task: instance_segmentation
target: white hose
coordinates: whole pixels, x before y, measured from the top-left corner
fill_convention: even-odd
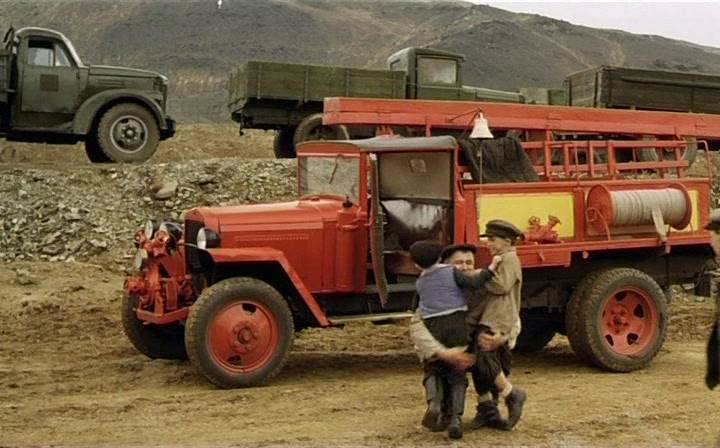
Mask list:
[[[689,205],[683,191],[673,188],[655,190],[639,190],[611,191],[612,206],[614,211],[611,226],[628,226],[653,224],[653,210],[659,210],[665,223],[675,228],[683,222]]]

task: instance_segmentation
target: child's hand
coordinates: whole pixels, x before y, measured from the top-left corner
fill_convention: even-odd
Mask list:
[[[492,271],[496,271],[499,264],[500,264],[501,260],[502,259],[500,255],[497,255],[493,257],[491,262],[489,266],[488,265],[488,269]]]
[[[501,334],[481,333],[478,337],[478,346],[480,350],[486,352],[493,351],[497,349],[505,343],[505,338]]]
[[[474,355],[466,352],[464,347],[454,347],[452,348],[446,349],[438,353],[438,358],[451,365],[454,369],[462,372],[467,370],[474,365],[476,359]]]

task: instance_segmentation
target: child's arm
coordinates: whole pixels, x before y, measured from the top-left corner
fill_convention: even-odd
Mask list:
[[[491,270],[481,269],[476,269],[469,272],[464,272],[454,268],[454,278],[457,285],[462,288],[478,289],[485,285],[488,280],[496,274]]]
[[[517,280],[517,269],[511,264],[498,262],[496,268],[495,275],[490,278],[485,285],[485,287],[490,294],[501,295],[506,294],[512,290]]]

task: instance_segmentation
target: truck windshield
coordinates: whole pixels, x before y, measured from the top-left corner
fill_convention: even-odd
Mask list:
[[[340,154],[332,156],[302,156],[298,157],[300,197],[315,194],[335,194],[349,197],[353,202],[357,202],[358,198],[359,159],[355,157]]]
[[[453,85],[457,83],[457,62],[451,59],[433,58],[423,57],[418,59],[417,65],[418,75],[418,80],[419,84],[434,84]]]

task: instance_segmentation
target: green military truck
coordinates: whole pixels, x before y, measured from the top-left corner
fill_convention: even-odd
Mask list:
[[[9,141],[22,141],[61,144],[71,144],[84,141],[87,155],[92,162],[141,162],[150,158],[156,150],[159,141],[172,137],[175,131],[175,123],[166,113],[168,79],[157,72],[121,67],[87,66],[82,63],[70,41],[61,33],[49,29],[28,27],[16,30],[10,29],[5,35],[0,53],[0,136]]]
[[[586,107],[616,108],[720,114],[720,76],[706,74],[620,67],[600,66],[571,74],[564,81],[568,105]]]
[[[351,136],[344,127],[323,127],[322,122],[322,107],[324,97],[346,97],[491,101],[510,102],[524,102],[520,93],[464,86],[462,82],[463,55],[433,49],[412,47],[401,50],[387,59],[388,70],[371,70],[355,68],[253,61],[245,62],[231,74],[228,87],[229,93],[229,105],[232,119],[240,124],[240,128],[269,129],[277,130],[274,145],[275,155],[280,158],[295,157],[295,144],[312,139],[344,139],[350,137],[372,137],[372,130],[354,129]]]

